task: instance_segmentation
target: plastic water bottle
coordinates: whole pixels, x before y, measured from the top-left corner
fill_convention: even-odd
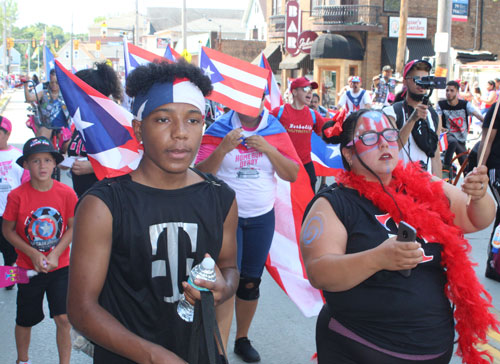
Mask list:
[[[208,291],[208,289],[198,286],[194,284],[195,279],[201,279],[212,282],[216,281],[215,265],[215,261],[210,257],[205,257],[201,263],[192,268],[188,279],[188,283],[195,288],[201,291]],[[178,304],[177,311],[180,317],[184,320],[188,322],[193,322],[194,314],[194,306],[189,303],[185,298],[183,293]]]

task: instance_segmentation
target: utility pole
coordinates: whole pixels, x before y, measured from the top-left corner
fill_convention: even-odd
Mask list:
[[[136,6],[135,27],[135,31],[134,43],[135,45],[139,45],[139,15],[138,4],[138,0],[136,0]]]
[[[3,60],[4,72],[5,78],[7,75],[7,34],[6,27],[7,29],[6,14],[6,0],[4,0],[3,3],[3,12],[4,16],[3,23],[3,36],[2,34],[3,40]]]
[[[73,55],[74,51],[73,38],[73,10],[72,12],[71,30],[70,39],[70,68],[72,72],[73,70]]]
[[[452,72],[451,67],[450,60],[451,32],[451,22],[452,4],[452,0],[438,0],[437,7],[438,5],[437,14],[437,26],[435,38],[436,65],[436,69],[440,75],[450,77]],[[439,69],[446,69],[448,73],[440,73]]]
[[[404,67],[405,59],[406,47],[407,29],[407,25],[409,0],[401,0],[400,6],[399,29],[398,46],[397,50],[396,63],[396,72],[402,75]]]
[[[182,38],[183,50],[188,48],[187,47],[186,30],[186,0],[183,0],[182,5],[181,17],[182,19]]]

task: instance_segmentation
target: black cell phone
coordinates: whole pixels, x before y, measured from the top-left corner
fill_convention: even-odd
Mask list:
[[[402,220],[399,224],[397,235],[397,241],[406,242],[411,242],[416,240],[416,230],[412,226],[407,223],[403,221]],[[411,271],[412,270],[409,269],[405,270],[401,270],[398,272],[404,276],[404,277],[408,277],[411,275]]]

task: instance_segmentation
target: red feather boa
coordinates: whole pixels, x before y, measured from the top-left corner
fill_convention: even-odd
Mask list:
[[[336,181],[355,189],[382,211],[389,213],[398,224],[402,219],[415,227],[419,236],[424,236],[430,241],[440,242],[442,246],[442,263],[447,279],[445,293],[448,298],[455,306],[454,315],[458,336],[458,345],[457,354],[463,358],[463,362],[470,364],[480,364],[489,362],[482,356],[487,355],[491,361],[493,358],[485,351],[478,351],[474,346],[479,343],[486,343],[487,332],[490,327],[498,332],[498,322],[488,309],[491,305],[491,297],[479,282],[472,267],[473,263],[469,259],[470,245],[463,235],[463,230],[453,223],[454,215],[450,210],[448,200],[443,191],[442,181],[432,182],[429,175],[410,163],[404,168],[400,162],[393,172],[393,178],[389,185],[384,187],[393,196],[401,210],[402,215],[389,195],[385,193],[378,182],[369,182],[363,177],[347,171],[341,171],[336,177]]]

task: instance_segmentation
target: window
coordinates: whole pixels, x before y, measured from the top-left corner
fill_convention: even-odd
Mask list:
[[[282,15],[282,10],[281,1],[283,0],[272,0],[272,15]]]
[[[258,40],[258,30],[255,26],[252,31],[252,39],[254,40]]]
[[[384,12],[395,12],[399,13],[401,0],[384,0]]]

